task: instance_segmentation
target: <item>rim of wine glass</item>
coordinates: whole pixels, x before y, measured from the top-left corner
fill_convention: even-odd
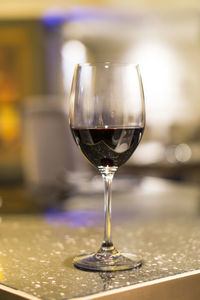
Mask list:
[[[134,63],[118,62],[113,62],[106,61],[102,62],[93,62],[77,63],[76,65],[81,67],[86,66],[93,66],[102,65],[117,66],[132,66],[136,68],[139,68],[139,63]]]

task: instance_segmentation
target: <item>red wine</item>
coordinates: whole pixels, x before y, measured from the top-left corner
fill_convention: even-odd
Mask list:
[[[94,128],[90,129],[78,128],[71,128],[73,136],[77,144],[80,148],[82,152],[91,163],[96,167],[111,167],[113,166],[118,167],[125,163],[130,157],[134,151],[137,147],[142,137],[144,129],[143,127],[130,128]]]

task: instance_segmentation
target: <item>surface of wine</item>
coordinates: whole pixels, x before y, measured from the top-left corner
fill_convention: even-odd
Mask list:
[[[118,167],[125,163],[130,157],[134,151],[137,147],[142,137],[143,132],[144,128],[140,127],[134,128],[94,128],[90,129],[78,128],[71,128],[73,136],[77,144],[80,148],[82,152],[91,163],[96,167],[101,167],[99,166],[107,167],[111,167],[113,166]]]

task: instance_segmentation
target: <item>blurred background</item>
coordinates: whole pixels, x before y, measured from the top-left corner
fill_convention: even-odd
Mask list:
[[[113,0],[91,1],[72,1],[31,0],[27,2],[20,0],[0,1],[0,196],[4,199],[21,199],[13,206],[12,200],[5,202],[5,212],[14,206],[14,211],[26,211],[27,194],[42,205],[48,205],[64,199],[79,189],[88,191],[92,186],[87,183],[96,173],[82,157],[75,146],[68,128],[67,107],[74,65],[78,62],[112,61],[140,63],[146,99],[147,126],[142,142],[133,156],[118,173],[133,179],[145,176],[151,176],[189,183],[198,186],[200,182],[200,103],[199,99],[200,89],[200,6],[197,0],[169,1],[153,0],[127,1]]]

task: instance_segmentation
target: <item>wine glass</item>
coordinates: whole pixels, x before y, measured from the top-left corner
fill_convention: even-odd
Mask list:
[[[69,109],[69,122],[73,137],[76,143],[83,154],[93,166],[97,168],[103,177],[104,185],[104,211],[105,215],[104,230],[104,238],[100,249],[95,253],[89,253],[79,256],[74,259],[74,265],[81,269],[97,271],[110,271],[125,270],[139,267],[142,263],[141,259],[130,253],[121,253],[117,251],[112,242],[111,235],[111,185],[113,177],[118,168],[128,160],[137,147],[142,137],[145,125],[145,114],[144,95],[141,76],[138,65],[128,64],[115,64],[114,63],[103,63],[76,65],[71,89]]]

